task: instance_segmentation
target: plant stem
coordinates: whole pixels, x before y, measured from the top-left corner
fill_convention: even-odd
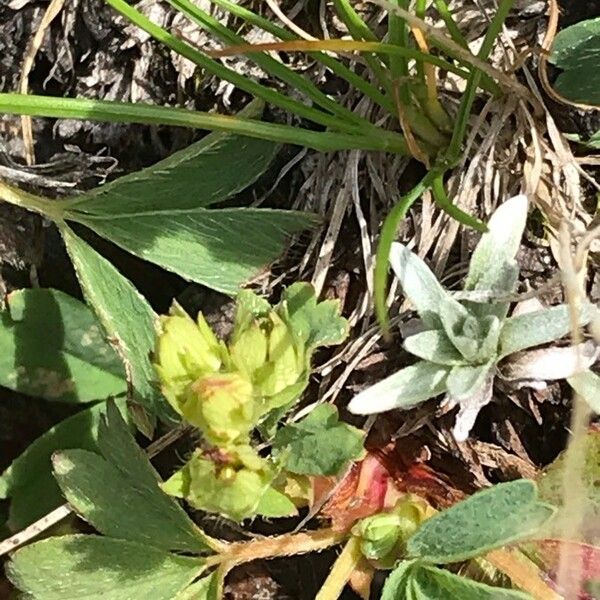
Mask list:
[[[346,584],[363,557],[360,547],[360,538],[355,536],[351,536],[333,566],[327,578],[317,594],[314,600],[337,600],[341,594]]]
[[[446,158],[448,162],[448,166],[453,166],[459,160],[461,147],[466,133],[466,131],[477,89],[480,83],[482,75],[482,71],[476,67],[473,71],[469,79],[465,93],[461,102],[452,138],[446,154]],[[512,6],[514,0],[501,0],[498,8],[490,24],[486,33],[480,50],[477,55],[478,60],[487,60],[495,42],[501,31],[505,20]]]
[[[323,52],[312,51],[307,54],[328,68],[335,74],[345,80],[353,87],[360,91],[388,112],[393,113],[394,109],[392,101],[362,77],[347,67],[337,59]],[[295,35],[272,23],[267,19],[229,0],[212,0],[213,3],[234,15],[284,41],[294,41],[298,39]]]
[[[254,539],[249,541],[229,543],[222,542],[218,549],[220,554],[207,558],[207,566],[224,563],[231,568],[244,563],[259,559],[266,559],[321,551],[341,543],[349,536],[347,532],[330,529],[322,529],[317,531],[286,534],[280,536]]]
[[[488,229],[485,223],[462,210],[451,202],[445,191],[443,179],[443,175],[440,175],[434,179],[432,186],[432,190],[436,204],[445,212],[454,219],[466,226],[471,227],[481,232],[486,232]]]
[[[390,62],[390,68],[392,76],[399,84],[399,94],[400,102],[407,108],[410,104],[411,100],[408,79],[409,74],[408,63],[403,57],[393,56]],[[408,48],[408,35],[406,23],[404,19],[395,13],[388,13],[388,38],[390,44],[403,48]],[[394,0],[397,5],[406,10],[409,3],[407,0]]]
[[[389,331],[389,323],[386,302],[386,294],[388,279],[388,272],[389,254],[400,223],[403,219],[414,202],[432,185],[435,178],[439,176],[440,171],[434,168],[428,172],[422,180],[395,205],[386,218],[382,226],[376,256],[374,278],[374,300],[376,317],[386,336]]]
[[[342,119],[354,124],[357,130],[372,130],[377,127],[369,121],[336,102],[317,88],[310,80],[297,73],[271,56],[265,53],[251,54],[251,59],[266,72],[282,81],[291,87],[303,93],[321,107]],[[246,43],[246,40],[223,25],[216,19],[198,7],[189,0],[168,0],[171,5],[199,26],[213,34],[227,44],[239,44]]]
[[[321,125],[351,133],[356,133],[356,126],[330,114],[306,105],[302,103],[252,80],[230,69],[184,42],[153,22],[144,15],[123,0],[106,0],[106,2],[141,29],[149,34],[155,39],[207,71],[220,78],[233,84],[240,89],[254,96],[299,116],[310,120]]]
[[[27,210],[40,214],[54,221],[58,221],[62,220],[63,212],[61,206],[60,201],[55,201],[31,194],[8,184],[0,180],[0,200],[4,201]]]
[[[286,143],[308,147],[320,151],[331,151],[347,149],[355,149],[385,151],[407,154],[408,150],[403,137],[397,133],[380,130],[370,136],[331,132],[316,132],[306,129],[264,122],[256,120],[208,113],[178,108],[157,106],[140,103],[135,104],[85,99],[59,98],[33,95],[7,94],[0,94],[0,113],[23,114],[41,117],[87,119],[109,122],[178,126],[217,131],[223,131],[268,140],[279,143]]]

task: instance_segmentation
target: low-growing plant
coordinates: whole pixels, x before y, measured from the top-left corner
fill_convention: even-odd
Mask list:
[[[349,411],[361,414],[378,413],[396,408],[409,409],[429,399],[445,393],[445,402],[451,406],[459,406],[454,432],[456,439],[465,441],[481,408],[492,400],[495,380],[499,379],[509,384],[537,386],[548,380],[567,379],[597,409],[600,377],[588,370],[598,357],[599,351],[596,342],[590,341],[577,346],[532,350],[527,349],[551,343],[569,334],[572,323],[572,312],[566,304],[519,314],[518,308],[509,316],[510,303],[517,289],[519,269],[515,258],[526,223],[528,204],[526,196],[520,195],[507,201],[498,208],[489,221],[489,231],[483,235],[472,256],[462,292],[452,293],[444,289],[435,276],[420,258],[403,245],[394,242],[390,256],[390,262],[406,296],[411,302],[420,317],[420,332],[405,338],[404,349],[421,359],[362,392],[350,402]],[[594,305],[580,306],[579,326],[589,323],[597,309]]]
[[[100,423],[98,453],[82,450],[65,450],[54,455],[54,475],[71,507],[98,531],[98,535],[73,534],[49,537],[14,552],[7,571],[16,587],[35,600],[62,600],[81,597],[138,600],[150,595],[155,600],[222,599],[225,575],[234,567],[250,561],[314,552],[344,543],[344,548],[317,597],[322,600],[335,600],[361,561],[367,560],[368,569],[398,567],[391,573],[383,592],[383,599],[404,597],[442,600],[453,594],[461,598],[530,598],[526,593],[481,583],[439,567],[473,559],[501,563],[507,573],[516,566],[507,553],[495,549],[531,538],[552,515],[555,509],[537,499],[535,483],[525,480],[499,485],[472,497],[437,515],[423,500],[404,494],[390,511],[366,518],[343,530],[327,528],[231,543],[209,536],[191,520],[173,498],[161,491],[170,483],[161,484],[157,474],[133,438],[111,401],[105,418]],[[331,452],[330,422],[312,423],[312,452]],[[538,578],[522,585],[552,591]],[[255,486],[237,488],[238,501],[243,502],[242,494],[252,494]],[[305,455],[294,448],[290,453],[303,461]],[[219,485],[233,480],[223,477]],[[211,501],[221,504],[216,495]]]
[[[131,399],[138,403],[146,414],[137,424],[148,433],[156,416],[172,422],[174,415],[153,384],[154,375],[149,356],[154,344],[152,333],[155,315],[149,304],[109,261],[93,249],[73,226],[85,226],[129,252],[190,280],[233,296],[242,285],[255,276],[281,253],[290,235],[315,225],[317,218],[309,213],[261,208],[232,208],[214,207],[251,184],[269,167],[278,147],[270,142],[214,132],[187,148],[148,168],[122,177],[89,192],[68,198],[54,200],[24,192],[0,181],[0,198],[27,210],[39,213],[56,224],[73,264],[85,298],[98,317],[106,335],[125,364]],[[262,107],[261,102],[248,105],[245,114],[260,114]]]
[[[328,405],[319,406],[303,419],[289,424],[276,431],[277,422],[294,406],[309,383],[312,355],[318,347],[340,343],[347,336],[348,323],[339,316],[338,302],[331,301],[318,302],[310,284],[297,283],[285,290],[279,304],[274,307],[250,291],[242,291],[238,296],[233,332],[227,343],[217,339],[200,313],[196,322],[176,306],[170,316],[161,318],[155,360],[163,393],[176,412],[202,434],[202,443],[183,467],[164,484],[163,490],[183,498],[196,508],[221,514],[238,521],[257,515],[273,517],[295,514],[297,509],[285,489],[292,489],[300,496],[307,487],[306,475],[334,475],[362,454],[362,432],[339,421],[336,408]],[[269,454],[260,453],[257,440],[270,446]]]

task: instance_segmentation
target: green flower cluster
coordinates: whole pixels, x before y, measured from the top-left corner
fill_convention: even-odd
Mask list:
[[[271,415],[280,416],[296,401],[307,386],[312,352],[319,345],[341,341],[346,334],[346,322],[337,315],[337,305],[316,302],[312,288],[306,284],[296,284],[287,290],[281,302],[275,308],[251,292],[243,290],[238,297],[234,328],[228,343],[218,340],[201,313],[195,322],[179,307],[175,306],[170,315],[161,317],[155,355],[155,367],[160,379],[162,392],[173,408],[188,422],[199,429],[210,448],[196,451],[187,464],[164,484],[165,491],[184,498],[196,508],[219,513],[237,520],[258,514],[289,513],[295,509],[273,486],[280,470],[272,460],[260,456],[252,446],[252,433],[261,422]],[[317,339],[311,323],[324,309],[336,312],[338,335]],[[277,508],[260,505],[265,494],[276,504]],[[300,297],[309,302],[297,302]]]

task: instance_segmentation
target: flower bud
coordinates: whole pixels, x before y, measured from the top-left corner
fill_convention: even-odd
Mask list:
[[[177,412],[182,413],[180,404],[188,386],[200,377],[206,374],[215,372],[220,368],[226,353],[224,346],[217,340],[200,313],[196,324],[183,310],[175,307],[172,314],[161,318],[159,322],[160,333],[157,338],[155,353],[155,368],[160,378],[162,391],[167,399]]]
[[[240,438],[245,439],[255,426],[259,416],[258,406],[254,398],[252,384],[246,378],[236,373],[217,373],[201,377],[191,385],[181,406],[181,412],[188,421],[201,429],[206,439],[211,443],[222,447],[238,442]]]
[[[268,327],[269,331],[268,338],[267,361],[258,371],[255,381],[260,392],[266,397],[274,396],[282,392],[288,387],[297,383],[302,376],[305,370],[303,358],[304,353],[301,348],[297,347],[296,342],[288,326],[277,313],[273,312],[268,315]]]

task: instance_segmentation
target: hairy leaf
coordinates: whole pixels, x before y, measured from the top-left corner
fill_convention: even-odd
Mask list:
[[[586,370],[581,373],[575,375],[567,379],[568,382],[578,395],[584,399],[595,413],[600,414],[600,377],[590,370]]]
[[[433,273],[422,259],[401,244],[394,243],[390,252],[390,262],[393,269],[402,286],[403,291],[413,305],[428,328],[439,328],[440,322],[438,314],[441,304],[446,304],[462,314],[463,310],[459,303],[451,297],[447,291],[443,288]]]
[[[287,457],[284,468],[292,473],[312,475],[337,475],[351,461],[359,459],[363,453],[363,432],[345,423],[339,421],[338,411],[333,405],[323,404],[314,409],[303,419],[298,422],[287,425],[277,432],[273,442],[274,447],[280,451],[287,451]]]
[[[600,355],[600,347],[592,339],[574,346],[553,347],[524,351],[512,354],[504,360],[500,367],[500,372],[503,378],[512,381],[527,380],[540,381],[549,381],[569,378],[577,374],[582,373],[594,364]]]
[[[482,383],[477,382],[468,394],[460,398],[459,400],[453,397],[449,398],[453,404],[458,403],[459,408],[453,429],[453,434],[457,442],[465,442],[470,432],[481,409],[491,401],[493,396],[493,389],[494,375],[493,364],[489,363]],[[479,374],[483,375],[483,371]]]
[[[566,461],[564,453],[559,456],[552,464],[546,467],[538,479],[540,496],[543,500],[559,507],[557,515],[544,529],[544,533],[549,537],[561,537],[564,531],[569,531],[572,539],[594,544],[598,542],[598,529],[597,525],[600,521],[600,488],[598,484],[600,480],[600,430],[594,428],[589,431],[585,437],[581,438],[579,448],[583,457],[581,475],[577,480],[577,489],[572,492],[580,495],[580,501],[570,508],[564,508],[563,503],[563,492],[564,480],[569,476],[565,473]],[[579,510],[583,512],[582,517],[583,527],[581,531],[573,531],[572,523],[578,521],[580,514]],[[576,510],[579,514],[573,515],[570,510]]]
[[[30,444],[25,450],[4,472],[0,478],[0,498],[11,497],[11,502],[8,523],[13,530],[21,530],[57,507],[64,502],[61,492],[52,474],[51,456],[55,451],[73,448],[95,450],[99,423],[106,409],[106,403],[97,403],[60,422]],[[125,399],[118,399],[116,404],[121,412],[125,413]]]
[[[490,550],[526,538],[536,532],[555,512],[554,508],[538,500],[536,486],[532,481],[518,480],[508,483],[499,484],[476,494],[427,520],[415,534],[408,540],[407,547],[409,556],[419,558],[427,562],[444,564],[457,562],[481,555]]]
[[[56,454],[53,459],[56,478],[65,496],[73,508],[99,531],[107,535],[141,543],[165,550],[179,550],[198,553],[208,549],[203,535],[173,498],[165,494],[159,487],[159,478],[144,454],[135,442],[114,405],[110,402],[107,407],[107,418],[100,423],[98,444],[103,457],[85,450],[68,450]]]
[[[409,409],[424,401],[434,397],[446,391],[447,387],[447,377],[451,368],[424,361],[422,361],[403,369],[361,392],[353,398],[348,407],[351,412],[357,414],[374,414],[397,408]]]
[[[557,340],[567,335],[571,328],[569,306],[564,304],[542,310],[531,312],[508,318],[504,323],[500,336],[500,356],[504,357],[516,352]],[[589,323],[596,309],[594,305],[588,304],[583,308],[579,325],[583,326]]]
[[[26,289],[11,293],[7,299],[7,310],[0,312],[0,384],[11,389],[30,395],[65,402],[87,402],[125,393],[126,389],[125,373],[122,363],[112,347],[104,339],[97,319],[90,309],[84,304],[62,292],[50,289]]]
[[[451,370],[447,380],[447,384],[448,394],[454,399],[458,401],[471,397],[478,390],[483,387],[490,371],[491,365],[490,363],[484,365],[472,366],[468,365],[455,367]]]
[[[450,599],[471,600],[532,600],[529,595],[519,591],[490,586],[455,574],[445,570],[425,565],[418,565],[410,573],[411,584],[415,592],[415,596],[420,600],[446,600]]]
[[[419,568],[416,560],[404,560],[387,576],[381,595],[381,600],[412,600],[413,597],[409,591],[412,574],[414,570]]]
[[[171,600],[193,580],[203,569],[202,559],[174,555],[143,544],[91,535],[70,535],[61,537],[52,537],[20,549],[13,555],[8,567],[8,575],[12,582],[30,598],[37,600],[147,600]]]
[[[187,210],[164,210],[123,215],[99,216],[70,213],[65,218],[78,221],[135,255],[154,263],[187,279],[228,294],[235,294],[243,283],[257,274],[280,254],[289,236],[316,224],[316,218],[306,213],[279,210],[244,208],[230,208],[216,209],[196,208]]]
[[[429,330],[409,336],[404,342],[404,348],[412,354],[422,359],[435,364],[453,366],[464,364],[465,360],[449,339],[445,332],[438,330]]]
[[[440,304],[439,309],[439,314],[445,332],[448,338],[466,361],[471,362],[477,359],[478,349],[481,342],[478,322],[475,316],[471,315],[465,308],[454,300],[450,302],[445,301]]]
[[[197,142],[148,168],[122,177],[73,199],[69,205],[69,209],[90,214],[108,216],[157,212],[168,210],[185,210],[201,208],[225,200],[249,186],[267,169],[279,150],[279,146],[269,141],[219,132],[207,135]],[[261,116],[263,104],[259,101],[253,101],[239,116]]]
[[[96,313],[104,329],[124,361],[135,400],[155,413],[167,417],[172,416],[172,412],[153,384],[155,373],[149,357],[154,348],[154,327],[156,316],[147,302],[137,291],[129,281],[123,277],[113,265],[72,232],[67,226],[63,225],[61,231],[88,304]]]
[[[528,201],[526,195],[518,195],[506,201],[495,211],[488,223],[488,232],[483,235],[471,258],[469,270],[464,286],[464,290],[485,290],[499,295],[512,293],[517,280],[518,271],[516,267],[515,259],[526,223],[528,208]]]

